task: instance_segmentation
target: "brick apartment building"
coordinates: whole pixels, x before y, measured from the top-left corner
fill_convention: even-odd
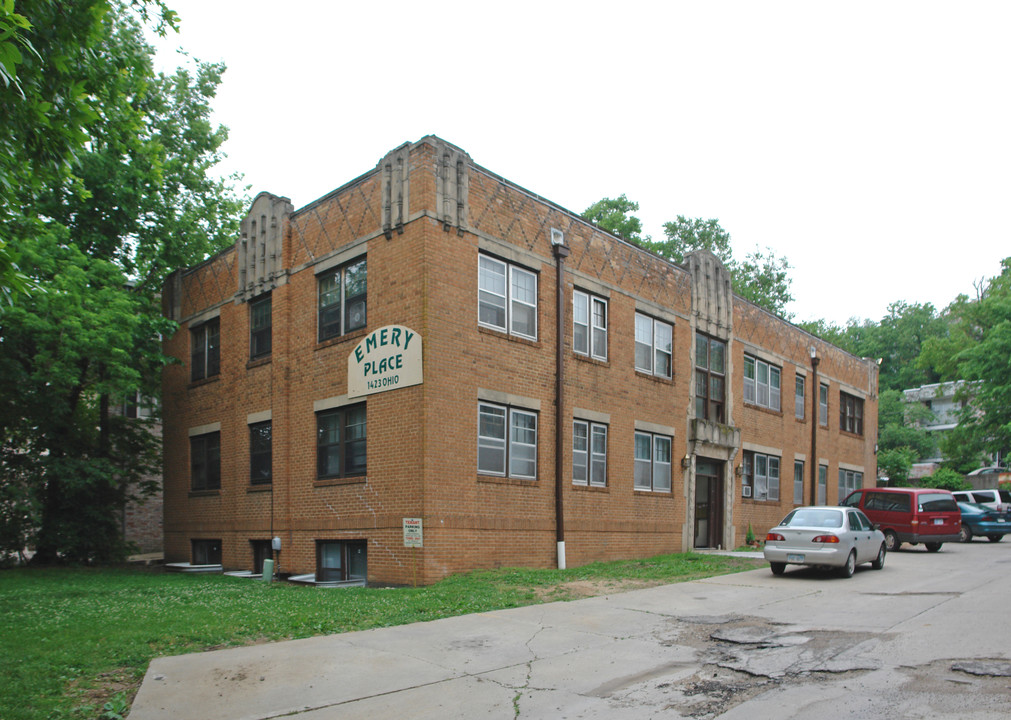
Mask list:
[[[679,267],[602,231],[566,210],[475,164],[466,152],[431,135],[393,150],[373,169],[298,211],[284,198],[262,193],[254,200],[236,245],[194,268],[174,272],[164,287],[165,313],[180,324],[164,349],[183,362],[167,368],[163,379],[165,559],[256,571],[279,537],[275,571],[327,582],[429,583],[455,572],[484,567],[571,565],[742,543],[749,524],[759,536],[797,504],[836,501],[850,489],[874,482],[878,369],[732,294],[729,273],[711,253],[697,252]]]

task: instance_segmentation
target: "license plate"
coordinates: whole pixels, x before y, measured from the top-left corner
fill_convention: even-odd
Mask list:
[[[932,521],[934,525],[942,525],[945,523],[944,522],[943,518],[936,518]]]
[[[998,517],[997,522],[1002,523],[1006,522],[1004,518],[999,518]]]
[[[799,563],[804,562],[804,555],[800,554],[787,554],[787,561],[793,563]]]

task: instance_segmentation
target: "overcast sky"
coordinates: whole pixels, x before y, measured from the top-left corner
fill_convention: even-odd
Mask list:
[[[600,197],[625,195],[638,202],[646,233],[660,239],[664,222],[678,216],[716,218],[732,236],[735,258],[768,247],[791,262],[794,319],[882,319],[892,301],[931,303],[940,310],[961,293],[973,295],[973,282],[999,273],[1001,259],[1011,254],[1011,2],[887,2],[550,2],[336,2],[236,0],[167,0],[181,16],[181,31],[159,45],[162,69],[179,63],[172,51],[179,46],[203,61],[223,61],[229,66],[214,104],[216,121],[229,127],[227,170],[242,172],[252,194],[265,190],[289,197],[297,209],[374,167],[388,150],[432,133],[466,150],[476,163],[578,214]]]

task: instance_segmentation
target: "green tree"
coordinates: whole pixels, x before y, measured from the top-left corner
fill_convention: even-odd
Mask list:
[[[161,316],[158,292],[168,270],[194,264],[234,240],[242,203],[227,180],[212,179],[208,172],[218,160],[226,132],[210,123],[210,106],[224,67],[199,63],[168,76],[155,74],[142,26],[148,5],[128,6],[95,2],[52,3],[36,0],[21,10],[35,27],[48,28],[65,6],[68,15],[98,23],[55,44],[50,37],[31,40],[60,76],[66,63],[64,88],[80,89],[91,115],[74,125],[74,135],[54,138],[45,134],[25,144],[24,163],[41,171],[45,181],[9,190],[0,225],[6,235],[17,239],[21,270],[45,291],[23,297],[5,312],[0,337],[0,476],[16,478],[30,493],[5,492],[0,537],[16,538],[20,528],[31,527],[38,561],[104,562],[124,552],[116,517],[131,492],[151,489],[141,479],[157,465],[159,441],[137,421],[126,421],[111,409],[136,392],[155,396],[163,363],[157,336],[172,329]],[[29,98],[38,99],[40,84],[26,71],[21,84]]]
[[[914,453],[908,446],[879,451],[877,459],[878,473],[889,478],[889,486],[903,487],[909,485],[909,476],[915,457]]]
[[[946,467],[942,467],[931,475],[920,479],[919,483],[919,487],[944,489],[952,491],[966,490],[971,489],[971,485],[964,477],[961,473]]]
[[[649,244],[649,249],[676,264],[682,264],[689,253],[699,250],[708,250],[717,256],[723,264],[731,270],[735,267],[731,245],[730,233],[724,230],[716,219],[688,218],[678,215],[676,220],[664,223],[663,227],[665,239]]]
[[[642,237],[642,226],[639,218],[630,213],[639,211],[639,204],[628,199],[624,193],[617,198],[613,199],[605,197],[594,203],[584,210],[581,216],[601,228],[612,234],[639,245],[651,241],[649,236]]]
[[[581,216],[606,230],[638,245],[676,264],[683,264],[687,255],[693,251],[706,250],[713,252],[727,268],[731,275],[734,291],[748,300],[778,315],[789,318],[785,308],[793,299],[790,289],[789,264],[786,258],[780,258],[768,247],[765,252],[756,249],[739,262],[733,258],[730,235],[715,219],[687,218],[680,215],[673,221],[664,223],[664,239],[655,241],[649,236],[642,236],[641,222],[632,212],[638,211],[639,204],[622,195],[615,199],[606,197],[587,208]]]
[[[959,377],[965,381],[962,391],[964,403],[957,430],[952,437],[953,443],[960,439],[970,450],[981,449],[986,452],[1006,454],[1011,447],[1011,257],[1002,261],[1002,273],[992,279],[978,301],[962,305],[957,322],[964,337],[977,342],[968,342],[954,359]],[[962,459],[966,465],[972,460],[962,452]]]

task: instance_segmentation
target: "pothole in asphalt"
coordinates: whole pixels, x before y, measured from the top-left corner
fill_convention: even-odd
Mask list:
[[[925,689],[929,689],[929,698],[920,702],[927,702],[935,715],[957,717],[965,715],[967,699],[971,699],[972,717],[1007,717],[1008,708],[1011,703],[1011,662],[1005,659],[990,659],[982,658],[957,660],[945,659],[938,660],[918,666],[897,668],[907,679],[896,691],[900,696],[916,698],[924,695]]]
[[[656,683],[654,687],[662,695],[653,701],[663,701],[665,709],[676,710],[681,716],[703,719],[713,718],[784,682],[818,682],[824,679],[863,673],[877,668],[879,664],[862,655],[860,645],[876,636],[866,633],[799,629],[758,618],[741,616],[694,616],[672,620],[661,639],[662,644],[694,648],[700,668],[689,675]]]

